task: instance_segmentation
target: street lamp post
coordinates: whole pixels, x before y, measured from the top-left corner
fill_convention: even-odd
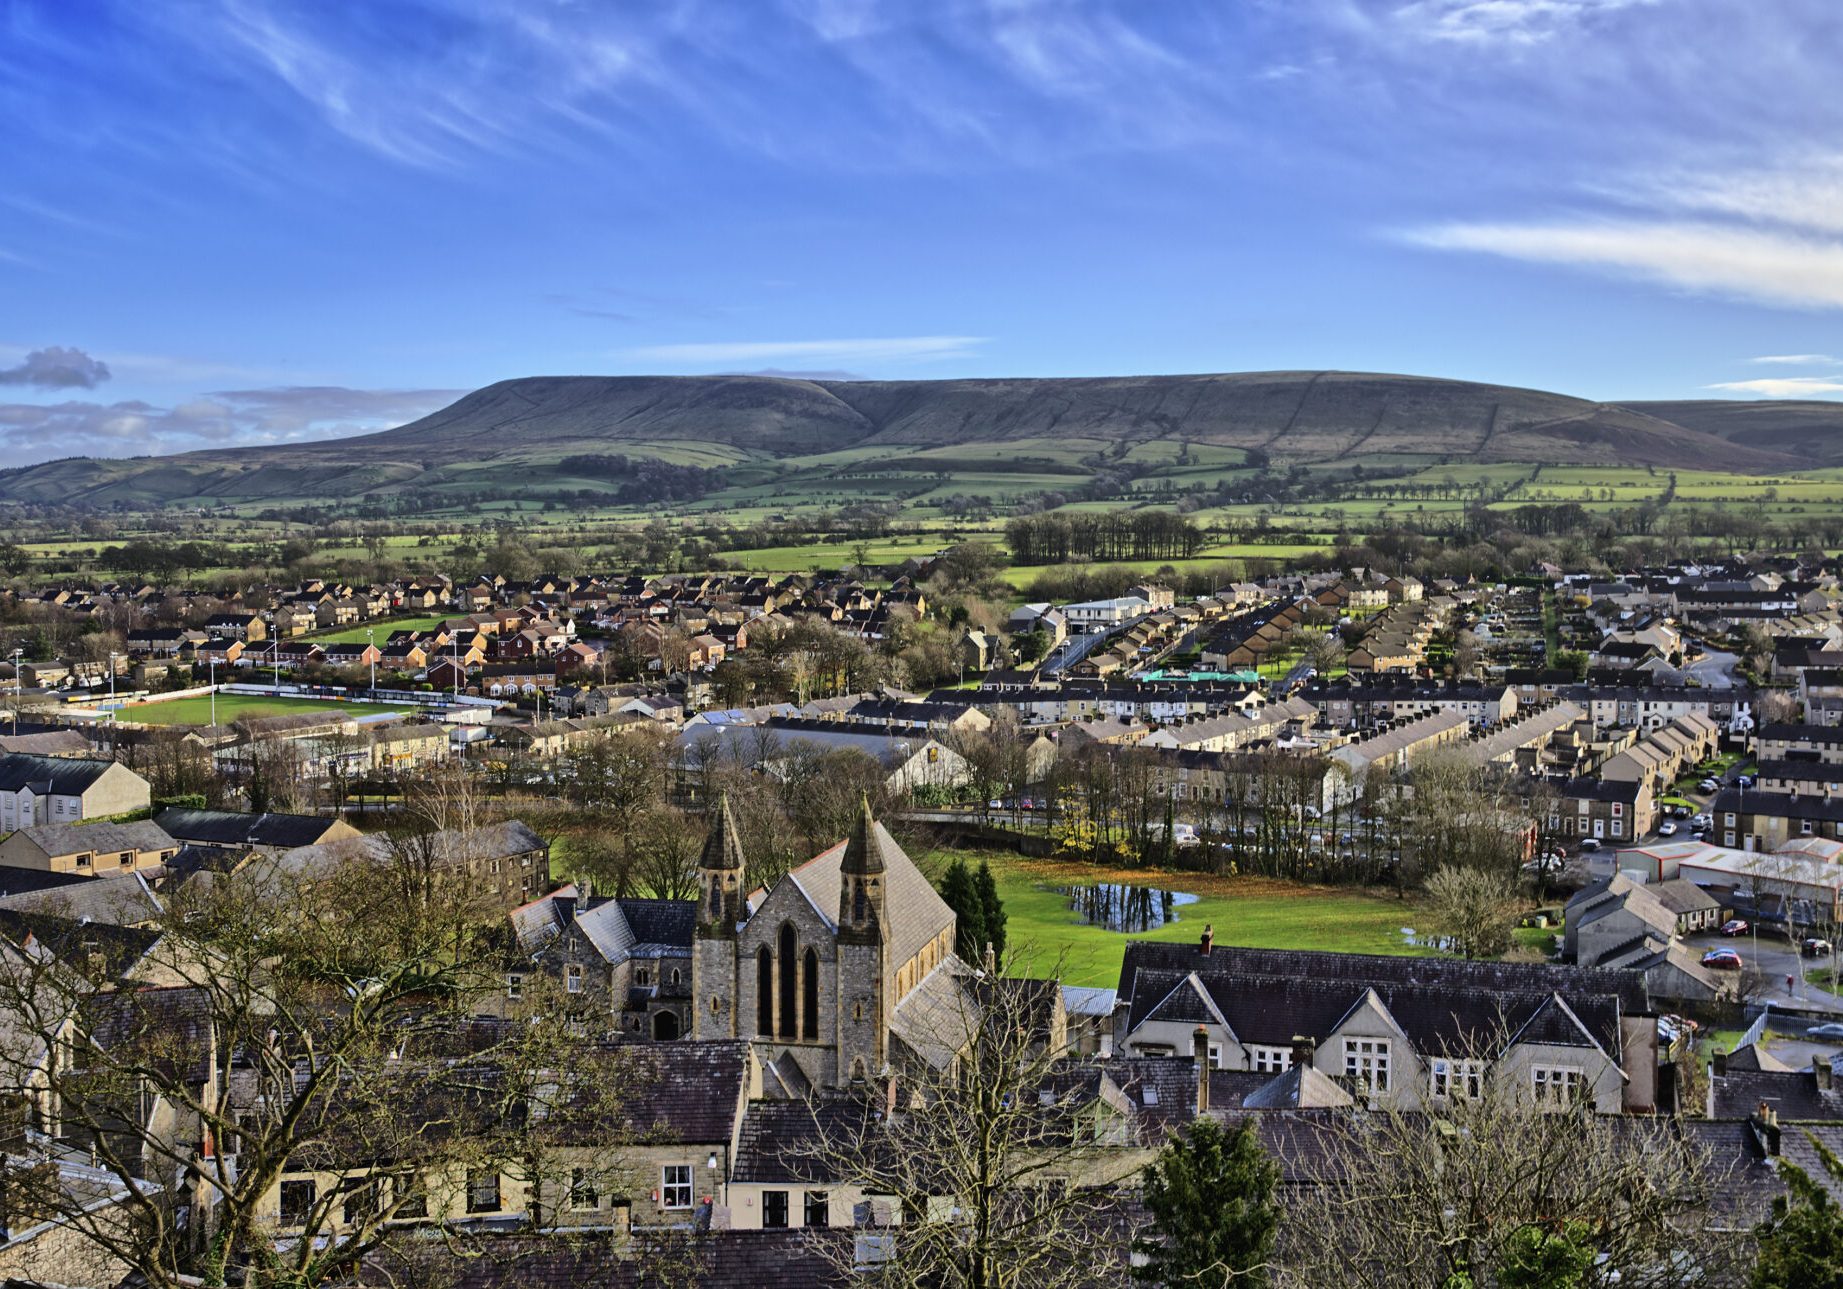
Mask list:
[[[217,725],[216,714],[215,658],[208,659],[209,681],[210,724],[214,727]]]
[[[110,699],[112,703],[116,696],[116,660],[120,655],[112,650],[108,657],[109,673]]]
[[[23,648],[15,648],[12,652],[12,657],[15,675],[15,703],[13,711],[13,734],[18,735],[18,724],[19,710],[22,703],[22,690],[21,663],[23,652]]]
[[[374,629],[368,627],[366,632],[368,649],[368,657],[370,665],[370,685],[371,697],[376,698],[376,655],[374,643]]]

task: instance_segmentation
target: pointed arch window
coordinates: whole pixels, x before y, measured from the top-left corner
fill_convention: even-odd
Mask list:
[[[763,1037],[773,1037],[773,965],[770,951],[765,945],[757,950],[757,1034]]]
[[[802,1003],[802,1037],[809,1040],[818,1038],[819,985],[819,964],[816,951],[810,946],[805,952],[803,959]]]
[[[798,995],[798,950],[796,932],[790,923],[784,923],[779,931],[778,963],[780,995],[779,1002],[779,1033],[781,1037],[793,1039],[796,1035]]]

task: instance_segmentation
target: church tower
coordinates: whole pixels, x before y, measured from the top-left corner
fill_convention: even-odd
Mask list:
[[[738,1036],[736,1014],[737,992],[737,929],[746,916],[745,862],[727,793],[719,797],[699,864],[699,902],[693,949],[693,1037],[698,1040],[732,1039]]]
[[[838,931],[837,1077],[841,1084],[880,1075],[887,1062],[891,999],[887,958],[889,937],[886,885],[888,871],[886,848],[894,849],[895,843],[873,817],[866,798],[841,862]]]

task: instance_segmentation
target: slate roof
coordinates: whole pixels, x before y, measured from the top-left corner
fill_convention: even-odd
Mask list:
[[[1617,997],[1626,1012],[1645,1013],[1649,1010],[1643,984],[1629,973],[1550,964],[1250,948],[1216,943],[1211,954],[1203,956],[1195,944],[1131,940],[1126,945],[1118,987],[1121,999],[1132,1000],[1136,973],[1145,969],[1239,976],[1297,976],[1365,984],[1438,985],[1492,992],[1561,992],[1570,998],[1575,991],[1608,993]]]
[[[874,1109],[858,1098],[750,1102],[740,1129],[731,1180],[748,1183],[829,1181],[823,1166],[822,1142],[855,1139]]]
[[[337,820],[328,817],[277,813],[255,813],[201,809],[169,808],[158,812],[153,821],[177,839],[216,845],[254,845],[285,849],[317,844]]]
[[[177,847],[177,842],[154,822],[142,820],[123,823],[52,823],[36,825],[21,830],[21,834],[48,856],[62,856],[87,852],[108,853],[131,851],[156,851]]]
[[[945,1070],[970,1040],[983,1009],[969,987],[974,972],[950,954],[895,1004],[890,1021],[890,1033],[935,1070]]]
[[[93,953],[101,955],[100,969],[111,979],[119,979],[143,959],[160,937],[158,932],[40,912],[0,909],[0,933],[17,945],[33,940],[58,960],[87,973],[90,969],[89,958]]]
[[[885,908],[884,919],[889,935],[885,960],[886,970],[893,972],[954,921],[954,915],[923,874],[879,822],[875,827],[878,855],[885,867],[884,886]],[[787,874],[833,927],[839,924],[842,867],[848,844],[842,841]]]
[[[694,937],[697,909],[694,901],[625,898],[618,902],[638,945],[663,947],[689,951]]]
[[[109,760],[14,753],[0,758],[0,791],[15,792],[29,785],[46,784],[51,795],[79,796],[95,783],[116,763]]]
[[[1334,1080],[1312,1066],[1294,1065],[1243,1099],[1241,1104],[1245,1109],[1275,1110],[1348,1107],[1355,1104],[1350,1094]]]
[[[30,895],[88,883],[96,879],[86,875],[53,872],[0,864],[0,899],[21,895]]]
[[[1466,1053],[1518,1033],[1526,1040],[1599,1047],[1616,1060],[1622,1047],[1621,1015],[1650,1013],[1642,977],[1637,973],[1553,966],[1275,950],[1217,949],[1207,956],[1190,946],[1134,941],[1126,949],[1120,994],[1128,1009],[1128,1033],[1153,1019],[1184,1024],[1223,1023],[1243,1043],[1286,1047],[1298,1033],[1323,1037],[1335,1031],[1371,994],[1420,1052]]]
[[[1735,1068],[1730,1066],[1724,1074],[1711,1077],[1712,1118],[1744,1118],[1753,1114],[1763,1102],[1784,1121],[1843,1121],[1843,1096],[1836,1087],[1821,1090],[1811,1069],[1773,1070]]]
[[[41,913],[112,926],[130,926],[155,920],[162,912],[162,905],[146,882],[144,873],[131,870],[92,878],[80,878],[72,884],[38,889],[0,897],[0,908],[29,913]]]

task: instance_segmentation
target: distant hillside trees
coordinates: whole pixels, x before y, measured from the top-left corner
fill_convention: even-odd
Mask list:
[[[558,466],[560,473],[583,478],[603,480],[618,484],[613,496],[616,501],[632,503],[698,499],[723,486],[725,472],[721,469],[680,465],[648,458],[630,458],[621,454],[578,454],[562,458]]]
[[[1170,511],[1147,511],[1069,514],[1055,513],[1020,516],[1007,525],[1007,539],[1014,563],[1024,565],[1051,564],[1078,561],[1172,559],[1193,557],[1203,544],[1204,534],[1193,520]]]

